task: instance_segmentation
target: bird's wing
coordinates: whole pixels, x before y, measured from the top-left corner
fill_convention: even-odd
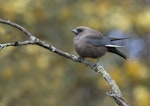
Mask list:
[[[96,37],[86,37],[86,43],[88,43],[94,46],[100,46],[113,47],[125,47],[123,46],[116,45],[111,42],[111,39],[107,38],[109,37],[103,36],[102,38]]]

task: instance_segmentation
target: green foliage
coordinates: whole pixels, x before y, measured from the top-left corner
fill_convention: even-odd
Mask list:
[[[149,82],[150,78],[149,71],[149,65],[150,61],[149,52],[150,40],[149,36],[150,32],[149,30],[150,24],[150,6],[148,0],[124,0],[120,1],[116,0],[64,0],[35,0],[37,1],[29,0],[1,0],[0,13],[0,17],[3,19],[8,19],[19,24],[27,29],[35,36],[46,42],[50,43],[62,50],[75,54],[73,47],[73,39],[74,35],[70,31],[77,26],[82,25],[89,26],[107,34],[117,30],[127,34],[133,38],[139,38],[144,42],[145,48],[140,51],[138,57],[128,61],[125,61],[118,57],[111,54],[101,57],[101,62],[116,81],[124,95],[132,106],[150,106],[149,97],[150,99],[150,86]],[[83,64],[76,63],[48,51],[40,47],[30,45],[32,46],[14,47],[10,47],[0,51],[0,105],[5,106],[82,106],[110,106],[115,105],[114,101],[106,96],[105,92],[109,90],[109,87],[100,75],[92,71],[87,67],[82,65]],[[20,41],[27,39],[21,32],[9,26],[0,24],[0,43]],[[133,42],[127,41],[128,45]],[[137,48],[134,48],[136,51],[139,45],[137,43]],[[129,49],[132,54],[133,50]]]

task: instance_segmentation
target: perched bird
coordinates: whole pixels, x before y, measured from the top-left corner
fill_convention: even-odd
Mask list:
[[[115,48],[122,47],[124,46],[115,45],[113,42],[113,41],[126,39],[128,38],[114,38],[106,36],[105,37],[102,33],[95,30],[91,28],[84,26],[79,26],[72,30],[72,32],[76,35],[74,39],[74,44],[76,52],[82,57],[98,58],[102,56],[107,52],[115,53],[116,54],[124,58],[125,59],[127,59],[127,57],[122,53],[118,50]]]

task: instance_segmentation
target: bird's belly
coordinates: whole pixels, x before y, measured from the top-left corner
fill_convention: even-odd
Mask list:
[[[78,54],[83,57],[87,57],[96,58],[100,57],[105,54],[107,50],[106,47],[103,46],[97,47],[91,45],[85,44],[83,45],[85,46],[81,45],[77,44],[79,45],[75,46],[75,48]]]

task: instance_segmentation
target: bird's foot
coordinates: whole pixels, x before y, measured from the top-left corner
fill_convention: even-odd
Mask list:
[[[98,62],[94,64],[93,63],[92,68],[95,70],[100,64]]]
[[[84,60],[84,57],[78,57],[79,62],[80,61]]]

